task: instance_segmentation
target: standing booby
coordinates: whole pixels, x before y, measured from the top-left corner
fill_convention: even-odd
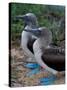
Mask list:
[[[59,73],[61,74],[62,73],[65,71],[65,55],[64,51],[65,53],[64,48],[52,46],[50,45],[52,41],[52,35],[51,31],[44,27],[42,27],[37,29],[31,30],[24,30],[28,32],[29,32],[38,37],[38,39],[34,42],[33,47],[34,53],[36,60],[40,66],[41,66],[53,74],[56,75]]]
[[[31,33],[25,31],[25,28],[27,30],[31,30],[37,28],[38,28],[38,24],[36,16],[32,13],[28,13],[24,15],[20,15],[15,18],[19,19],[23,19],[25,24],[24,30],[22,32],[21,41],[21,45],[24,51],[29,58],[29,62],[31,58],[33,60],[30,62],[36,62],[33,54],[33,47],[32,49],[34,41],[38,38],[37,37],[32,35]]]

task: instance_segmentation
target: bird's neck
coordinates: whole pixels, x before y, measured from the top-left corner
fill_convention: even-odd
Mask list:
[[[31,28],[35,29],[38,28],[38,25],[31,25]]]
[[[48,47],[50,43],[48,37],[47,39],[43,37],[39,37],[41,38],[38,38],[38,42],[40,46],[40,47],[44,47],[44,48]]]
[[[34,23],[30,22],[27,23],[26,22],[24,27],[28,26],[32,28],[38,28],[38,22]]]
[[[23,28],[28,29],[29,29],[29,30],[38,28],[38,26],[36,25],[27,25]]]

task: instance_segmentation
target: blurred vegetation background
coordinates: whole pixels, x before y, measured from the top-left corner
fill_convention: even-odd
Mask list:
[[[10,3],[10,10],[11,14],[10,12],[11,16],[10,14],[11,18],[11,41],[17,41],[17,43],[20,43],[18,41],[22,40],[21,39],[21,33],[24,29],[24,24],[23,20],[19,20],[19,21],[14,20],[14,17],[18,15],[23,15],[27,13],[34,13],[36,15],[40,26],[44,26],[48,28],[50,30],[51,30],[53,37],[53,42],[56,44],[60,43],[61,41],[65,40],[65,7],[63,6],[49,5],[34,4],[29,4],[15,3]]]

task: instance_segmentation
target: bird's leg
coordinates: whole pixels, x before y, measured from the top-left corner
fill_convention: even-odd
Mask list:
[[[28,57],[27,60],[29,63],[35,63],[35,58],[33,57]]]

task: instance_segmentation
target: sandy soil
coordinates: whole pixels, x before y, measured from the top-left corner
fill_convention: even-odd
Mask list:
[[[39,79],[45,77],[49,76],[50,74],[50,73],[46,71],[42,72],[42,70],[40,73],[32,75],[31,77],[26,76],[27,74],[28,73],[32,70],[30,69],[29,69],[25,67],[24,68],[24,63],[25,63],[29,62],[27,60],[28,57],[26,56],[21,48],[22,47],[12,47],[11,52],[11,85],[12,87],[16,87],[29,86],[34,86],[41,85]],[[56,79],[52,84],[52,85],[59,84],[64,84],[65,82],[65,78],[63,75],[63,77]]]

